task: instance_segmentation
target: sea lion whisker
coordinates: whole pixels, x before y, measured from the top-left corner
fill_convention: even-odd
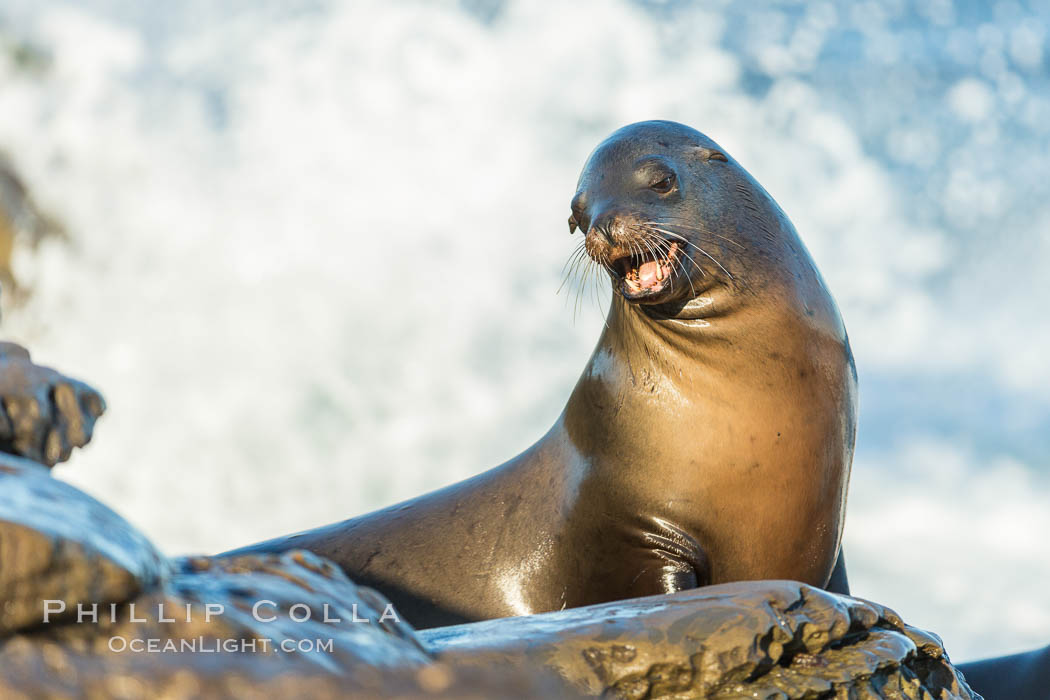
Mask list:
[[[559,293],[564,286],[574,275],[586,251],[581,244],[570,255],[562,269],[563,277],[562,283],[559,286],[556,293]]]
[[[601,293],[601,287],[599,277],[600,273],[596,270],[593,298],[598,309],[598,313],[602,314]],[[608,330],[608,320],[603,315],[603,324]]]
[[[706,271],[697,262],[694,257],[689,254],[686,249],[680,249],[679,252],[687,258],[700,273],[702,275],[706,275]],[[659,231],[665,233],[667,233],[677,239],[681,240],[682,242],[696,246],[680,236],[669,232],[664,232],[660,229],[654,228],[648,234],[659,240],[663,240],[666,244],[667,241],[652,231]],[[692,289],[691,279],[690,281],[690,285]],[[694,295],[695,297],[695,289],[693,289]],[[675,269],[673,265],[671,269]]]
[[[590,267],[593,265],[599,264],[599,262],[593,259],[585,247],[580,249],[576,263],[578,267],[581,264],[586,267]]]
[[[691,246],[708,258],[718,266],[730,279],[734,279],[733,275],[715,258],[700,246],[675,233],[658,228],[655,229],[660,232],[677,238],[683,241],[686,245]]]
[[[597,279],[599,274],[600,261],[589,260],[585,269],[585,277],[584,282],[577,300],[577,306],[575,314],[580,314],[586,303],[582,300],[589,294],[593,295],[593,286]]]
[[[702,229],[683,225],[663,222],[652,222],[664,226],[671,226],[699,235],[705,235],[714,237],[720,239],[742,251],[746,250],[746,246],[732,239],[722,235]],[[669,231],[665,231],[669,235],[673,234]],[[682,236],[677,233],[673,235]]]
[[[677,258],[679,250],[694,266],[703,275],[705,272],[685,250],[681,250],[665,238],[652,231],[646,231],[646,235],[651,237],[652,240],[659,246],[666,249],[666,257],[670,264],[670,284],[672,291],[674,286],[674,279],[679,276],[684,277],[690,288],[692,296],[696,297],[696,290],[692,283],[691,278],[684,270],[680,268]]]
[[[580,283],[576,288],[576,292],[573,307],[573,320],[574,326],[578,315],[581,294],[586,287],[588,276],[587,272],[589,265],[583,268]]]
[[[578,297],[584,280],[583,276],[579,274],[583,269],[581,265],[582,260],[576,260],[573,264],[572,269],[559,286],[558,291],[560,295],[566,284],[571,281]],[[569,300],[569,297],[566,297],[566,304]]]
[[[606,261],[604,256],[600,256],[600,260],[594,264],[590,264],[593,260],[589,262],[587,269],[588,272],[587,283],[594,282],[593,286],[591,286],[591,295],[599,309],[599,314],[601,311],[600,282],[601,268],[610,269]],[[608,328],[608,322],[606,318],[603,322],[606,328]]]
[[[649,221],[644,223],[648,224],[670,226],[685,230],[692,233],[712,236],[723,240],[730,244],[735,246],[742,250],[746,250],[746,246],[728,237],[703,229],[698,228],[692,225],[680,223],[675,223],[673,219],[663,219],[665,220]]]
[[[689,275],[685,275],[677,258],[679,247],[662,237],[655,237],[659,244],[666,247],[670,270],[670,286],[673,291],[676,278],[684,277],[690,287],[692,296],[695,297],[696,293]],[[689,258],[688,254],[684,251],[681,252]]]
[[[700,272],[701,276],[706,276],[707,273],[702,266],[700,266],[693,256],[689,254],[686,250],[680,250],[681,254],[692,263],[695,269]]]
[[[670,280],[674,267],[674,261],[671,257],[673,251],[668,243],[666,250],[660,247],[660,242],[667,243],[659,238],[650,236],[643,236],[643,241],[652,254],[658,266],[658,274],[663,272],[664,262],[667,261],[669,286],[673,284]]]
[[[657,252],[662,254],[664,258],[669,258],[673,253],[673,243],[652,231],[647,230],[643,232],[643,236],[656,248]]]
[[[569,266],[573,259],[577,257],[580,253],[585,253],[585,242],[581,242],[581,243],[577,245],[571,253],[563,266],[562,271],[564,272]]]
[[[577,284],[575,284],[576,293],[573,305],[574,309],[573,315],[574,323],[578,312],[580,297],[584,293],[589,276],[590,269],[594,262],[586,253],[585,248],[580,247],[573,253],[572,264],[570,271],[571,279],[577,280]]]
[[[632,285],[632,273],[637,271],[642,263],[637,266],[633,265],[635,260],[643,261],[646,257],[646,251],[643,247],[648,248],[644,241],[644,237],[636,237],[626,243],[627,255],[618,257],[616,261],[627,260],[623,275],[616,274],[623,278],[625,284]],[[652,250],[649,248],[649,254],[652,255]]]
[[[580,270],[581,266],[586,266],[591,264],[591,260],[589,258],[585,249],[581,248],[576,252],[574,254],[572,266],[570,272],[575,275]]]
[[[632,256],[640,258],[644,256],[641,246],[637,240],[632,240],[629,247],[632,252]]]
[[[627,249],[627,255],[618,257],[612,262],[618,262],[626,257],[633,259],[634,258],[638,258],[643,256],[643,252],[637,240],[632,240],[624,244]],[[621,276],[619,272],[610,264],[609,268],[611,273],[615,276]],[[627,272],[629,275],[630,269],[629,265]],[[627,275],[621,275],[625,277]]]
[[[673,293],[674,287],[674,283],[675,261],[672,256],[677,248],[663,238],[655,235],[652,232],[646,231],[642,235],[647,242],[647,246],[654,250],[654,256],[657,260],[661,270],[666,260],[668,272],[667,279],[669,288]]]
[[[575,325],[579,310],[581,296],[585,289],[589,278],[590,261],[589,258],[585,265],[582,269],[579,283],[576,287],[576,292],[573,305],[573,323]]]
[[[638,239],[640,245],[639,247],[644,246],[657,263],[659,263],[660,255],[653,247],[649,242],[650,241],[644,236]]]

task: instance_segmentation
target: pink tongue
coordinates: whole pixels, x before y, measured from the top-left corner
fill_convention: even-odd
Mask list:
[[[642,286],[650,286],[657,281],[658,262],[654,261],[650,261],[642,264],[638,269],[639,280]]]

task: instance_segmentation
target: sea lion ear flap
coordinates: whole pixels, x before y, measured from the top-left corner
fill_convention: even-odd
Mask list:
[[[728,162],[727,156],[723,153],[717,150],[701,146],[697,146],[696,149],[697,154],[703,161],[713,161]]]

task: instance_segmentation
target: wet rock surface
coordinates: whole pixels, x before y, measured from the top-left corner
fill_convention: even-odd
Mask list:
[[[98,698],[431,697],[464,698],[538,697],[683,698],[975,698],[935,637],[905,624],[894,612],[876,604],[786,581],[736,583],[539,615],[417,631],[402,621],[383,596],[348,579],[335,564],[307,552],[168,559],[114,511],[52,475],[44,465],[0,454],[0,698]]]
[[[287,697],[573,697],[572,690],[540,671],[497,672],[473,668],[456,669],[435,662],[413,628],[402,622],[382,595],[353,583],[333,564],[305,551],[259,556],[165,558],[125,520],[77,489],[51,477],[45,466],[0,454],[0,697],[106,698]]]
[[[173,573],[153,589],[117,606],[100,606],[96,616],[89,611],[77,624],[45,625],[24,633],[24,639],[55,642],[85,654],[177,654],[187,661],[195,654],[245,654],[271,658],[270,663],[295,667],[314,667],[334,674],[365,667],[377,669],[421,666],[431,660],[412,628],[399,621],[387,602],[373,591],[354,585],[337,567],[307,552],[297,551],[277,556],[245,556],[225,559],[198,557],[173,561]]]
[[[893,611],[876,604],[789,581],[760,581],[728,584],[541,615],[427,630],[419,633],[437,659],[449,664],[545,669],[558,675],[584,694],[616,698],[971,698],[975,696],[949,661],[938,638],[905,624]]]
[[[139,533],[120,516],[74,487],[51,477],[46,468],[33,462],[0,454],[0,624],[0,635],[41,624],[44,600],[59,601],[71,611],[80,600],[101,604],[122,603],[155,586],[170,566],[169,562]]]

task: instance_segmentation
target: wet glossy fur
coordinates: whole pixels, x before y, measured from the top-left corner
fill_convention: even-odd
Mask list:
[[[833,300],[789,220],[761,186],[714,142],[688,127],[669,122],[643,122],[616,131],[589,156],[573,204],[573,225],[583,229],[592,258],[633,242],[648,221],[690,243],[691,260],[683,262],[669,291],[633,304],[615,292],[603,333],[560,418],[531,448],[502,465],[463,482],[368,515],[246,548],[257,552],[305,548],[336,561],[355,581],[380,589],[418,627],[546,611],[730,581],[750,579],[791,579],[826,586],[838,555],[856,424],[856,377],[847,337]],[[677,190],[660,193],[651,179],[672,172]]]

